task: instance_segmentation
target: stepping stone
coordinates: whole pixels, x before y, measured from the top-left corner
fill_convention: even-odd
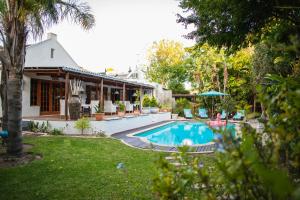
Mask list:
[[[172,156],[168,156],[164,158],[167,160],[174,160],[176,158]]]

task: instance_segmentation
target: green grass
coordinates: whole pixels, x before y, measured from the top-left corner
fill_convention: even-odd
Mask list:
[[[88,139],[86,138],[75,138],[59,136],[53,137],[25,137],[23,142],[35,145],[29,151],[42,154],[43,159],[34,161],[29,164],[13,168],[0,168],[0,199],[11,199],[15,200],[20,199],[24,200],[49,199],[69,199],[73,200],[80,199],[156,199],[152,191],[152,181],[156,173],[155,161],[161,155],[167,155],[162,153],[131,148],[116,140],[105,138]],[[120,162],[124,163],[126,167],[127,173],[117,169],[116,165]],[[209,156],[203,156],[203,161],[210,163]]]
[[[155,172],[154,160],[160,156],[158,152],[147,151],[131,148],[116,140],[99,138],[100,139],[90,139],[63,137],[28,137],[24,139],[26,143],[34,144],[34,146],[30,151],[43,154],[43,160],[37,160],[27,165],[13,168],[0,169],[0,199],[31,199],[99,199],[153,199],[154,196],[151,190],[151,182]],[[123,162],[128,170],[127,174],[115,168],[119,162]]]

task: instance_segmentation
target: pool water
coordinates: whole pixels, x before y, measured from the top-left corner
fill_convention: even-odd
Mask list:
[[[169,124],[134,135],[138,137],[146,138],[149,142],[161,145],[173,146],[192,145],[197,145],[209,143],[214,141],[216,134],[220,133],[214,133],[212,129],[205,123],[199,122],[174,122]],[[235,125],[230,123],[226,126],[231,132],[231,134],[235,135]],[[224,129],[225,127],[218,127]]]

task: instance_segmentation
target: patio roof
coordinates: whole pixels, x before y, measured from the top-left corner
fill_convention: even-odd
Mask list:
[[[43,72],[46,76],[47,72],[48,74],[55,73],[59,73],[61,72],[66,73],[68,72],[72,74],[75,74],[79,76],[83,76],[95,79],[102,78],[105,80],[113,82],[126,83],[130,85],[141,87],[141,86],[145,88],[152,89],[155,87],[151,85],[134,81],[131,81],[123,79],[116,77],[111,76],[101,73],[97,73],[85,70],[82,70],[71,67],[25,67],[24,70],[26,72],[34,72],[38,73],[39,72]]]

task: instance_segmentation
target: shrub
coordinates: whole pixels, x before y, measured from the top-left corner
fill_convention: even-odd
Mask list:
[[[83,117],[83,118],[80,119],[75,122],[75,128],[81,131],[82,136],[84,131],[84,130],[89,129],[91,127],[90,122],[88,118]]]
[[[143,98],[143,102],[142,103],[143,107],[150,107],[150,103],[151,101],[148,95],[145,95]]]
[[[63,135],[63,131],[60,129],[55,128],[48,133],[51,135]]]
[[[43,122],[39,128],[39,132],[48,133],[50,132],[50,127],[51,129],[49,122],[47,121],[45,122]]]
[[[192,106],[191,105],[190,101],[184,98],[180,98],[176,100],[175,111],[175,113],[179,115],[180,116],[184,116],[184,111],[182,110],[187,109],[191,109]]]
[[[106,137],[105,131],[101,130],[99,131],[95,131],[94,134],[96,137]]]
[[[39,128],[39,122],[30,121],[28,124],[28,130],[32,132],[38,132]]]
[[[149,103],[149,107],[158,107],[158,103],[155,97],[153,95]]]
[[[119,101],[118,104],[120,112],[124,112],[125,111],[125,107],[124,103],[123,103]]]
[[[246,115],[246,119],[249,119],[247,120],[252,119],[258,118],[262,115],[261,114],[257,112],[253,112],[251,113],[250,113]]]
[[[51,127],[48,121],[44,122],[40,125],[39,122],[30,121],[28,125],[28,127],[29,131],[37,133],[37,132],[48,133],[50,132],[50,129]]]
[[[266,109],[266,114],[269,119],[264,121],[264,132],[258,132],[246,123],[242,127],[242,139],[234,138],[228,130],[220,130],[222,137],[216,141],[216,152],[209,163],[200,156],[191,156],[183,148],[181,153],[175,154],[175,158],[174,162],[182,164],[179,166],[175,166],[162,157],[158,162],[159,169],[157,175],[154,180],[154,189],[161,199],[300,199],[300,188],[299,184],[300,176],[300,153],[299,126],[300,122],[299,118],[300,108],[299,104],[300,96],[299,90],[300,82],[300,78],[284,78],[277,76],[275,78],[271,77],[270,84],[266,84],[260,93],[260,99]]]
[[[104,111],[102,107],[102,105],[101,107],[99,103],[98,105],[94,106],[95,112],[96,113],[103,113]]]

